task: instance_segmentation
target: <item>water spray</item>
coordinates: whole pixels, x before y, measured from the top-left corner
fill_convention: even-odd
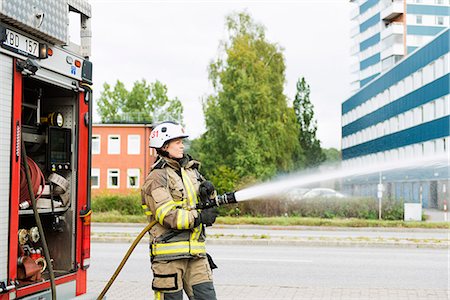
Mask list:
[[[338,166],[334,169],[320,170],[313,170],[309,173],[299,173],[285,177],[275,181],[260,184],[237,191],[233,194],[235,202],[240,202],[254,199],[283,194],[288,190],[294,188],[307,186],[325,181],[334,180],[347,177],[368,175],[383,172],[399,170],[404,170],[427,167],[432,168],[449,167],[449,160],[448,153],[440,156],[434,155],[421,158],[415,158],[398,161],[389,161],[381,163],[371,164],[365,164],[360,166],[350,167]]]

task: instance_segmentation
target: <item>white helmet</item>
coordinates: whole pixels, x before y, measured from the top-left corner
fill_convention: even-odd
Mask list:
[[[171,140],[178,138],[184,138],[188,137],[184,130],[183,126],[173,122],[167,121],[158,125],[152,130],[150,134],[149,143],[150,147],[158,149],[162,147],[165,143]]]

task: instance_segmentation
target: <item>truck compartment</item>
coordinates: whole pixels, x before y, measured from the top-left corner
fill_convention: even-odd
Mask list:
[[[22,97],[22,137],[25,144],[32,180],[37,205],[54,270],[55,277],[66,275],[77,270],[75,255],[76,217],[76,184],[77,156],[72,154],[76,152],[77,106],[78,94],[73,90],[60,87],[31,78],[25,76],[23,80]],[[19,217],[18,279],[21,286],[37,283],[49,278],[48,269],[45,262],[42,241],[36,226],[36,221],[29,198],[25,173],[21,170],[20,183]]]

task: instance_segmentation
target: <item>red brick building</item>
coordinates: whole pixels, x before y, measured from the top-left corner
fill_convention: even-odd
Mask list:
[[[91,180],[92,194],[105,193],[118,193],[125,194],[131,191],[139,190],[155,159],[155,151],[149,148],[149,137],[152,127],[150,124],[94,124],[92,131],[92,159]]]

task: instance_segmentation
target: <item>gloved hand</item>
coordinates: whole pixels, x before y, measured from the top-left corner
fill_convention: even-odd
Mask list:
[[[199,189],[199,196],[202,201],[206,203],[207,201],[208,203],[209,199],[214,199],[216,195],[215,187],[211,181],[204,181],[200,184]]]
[[[200,225],[201,224],[203,224],[207,226],[211,226],[216,220],[217,215],[218,217],[218,212],[216,208],[214,207],[206,209],[205,209],[201,211],[198,215],[198,216],[194,221],[194,227],[196,227]]]

